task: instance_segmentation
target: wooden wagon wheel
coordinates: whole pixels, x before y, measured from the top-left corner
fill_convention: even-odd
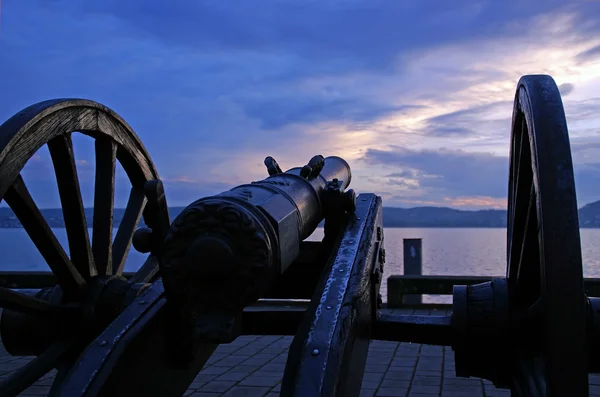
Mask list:
[[[512,393],[517,396],[588,396],[588,385],[585,328],[585,305],[578,214],[572,161],[566,120],[558,88],[551,77],[542,74],[522,77],[518,83],[513,113],[509,186],[507,246],[508,261],[507,274],[510,302],[511,321],[516,328],[513,340],[515,351],[520,354],[514,361]]]
[[[168,215],[156,169],[141,142],[128,124],[112,110],[92,101],[76,99],[57,99],[38,103],[23,110],[0,126],[0,199],[4,199],[14,212],[52,271],[59,285],[52,289],[43,290],[35,297],[25,296],[8,289],[0,289],[0,304],[4,309],[1,323],[3,340],[8,351],[14,354],[37,354],[37,358],[16,372],[0,385],[0,396],[16,395],[53,368],[67,371],[84,346],[122,311],[124,304],[124,295],[130,294],[134,284],[139,288],[157,276],[157,262],[150,257],[129,283],[121,276],[134,233],[143,214],[146,224],[156,224],[157,219],[168,223]],[[66,254],[30,195],[20,173],[27,162],[44,144],[48,145],[55,171],[68,239],[70,255]],[[95,139],[96,169],[92,242],[90,242],[76,169],[71,136],[71,132],[80,132]],[[113,241],[112,235],[114,204],[115,172],[117,160],[121,163],[131,182],[131,191],[123,218]],[[163,202],[147,202],[148,188],[155,191],[150,196]]]

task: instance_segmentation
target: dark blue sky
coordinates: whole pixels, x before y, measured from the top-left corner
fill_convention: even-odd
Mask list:
[[[490,1],[266,0],[229,1],[3,0],[0,33],[0,122],[32,103],[58,97],[77,97],[95,100],[117,111],[134,129],[147,147],[166,185],[170,205],[185,205],[199,197],[267,176],[262,161],[267,154],[275,157],[284,168],[305,164],[313,154],[345,156],[354,170],[353,187],[359,191],[373,191],[383,196],[385,206],[445,205],[460,208],[506,207],[510,121],[514,91],[521,74],[550,73],[561,87],[571,133],[580,205],[600,198],[600,1],[511,0]],[[51,171],[48,153],[42,149],[23,172],[40,206],[59,206]],[[92,143],[83,138],[75,141],[86,204],[92,205],[93,177]],[[117,205],[123,205],[126,188],[119,190]]]

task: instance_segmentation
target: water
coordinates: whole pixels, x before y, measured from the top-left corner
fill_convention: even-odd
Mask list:
[[[422,238],[422,275],[487,276],[506,276],[506,228],[384,228],[384,243],[386,251],[386,263],[384,269],[384,281],[391,275],[403,275],[403,238]],[[584,277],[600,277],[600,229],[580,229]],[[425,297],[423,302],[451,303],[450,297],[442,298]],[[387,294],[387,286],[385,281],[380,289],[385,302]],[[314,233],[311,239],[322,238],[323,234],[321,229]]]
[[[403,238],[422,238],[423,260],[423,274],[432,275],[504,276],[506,268],[506,229],[496,228],[485,228],[481,229],[467,228],[445,229],[425,228],[386,228],[384,232],[386,253],[386,263],[384,274],[384,280],[391,275],[403,275]],[[49,270],[43,259],[23,229],[0,229],[0,270],[37,271],[45,271]],[[581,229],[581,242],[585,277],[600,277],[600,229]],[[136,251],[132,248],[129,253],[124,271],[134,271],[143,264],[147,256]],[[65,229],[52,229],[67,252],[68,246]],[[319,229],[308,239],[317,240],[323,238],[323,230]],[[382,287],[382,296],[386,296],[387,289],[385,283]]]

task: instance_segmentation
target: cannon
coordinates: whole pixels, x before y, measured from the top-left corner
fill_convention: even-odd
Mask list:
[[[351,168],[342,158],[315,156],[305,166],[283,171],[272,157],[264,159],[269,177],[190,204],[172,223],[163,187],[149,154],[129,125],[113,111],[93,101],[74,99],[44,101],[21,111],[0,126],[0,197],[10,206],[51,269],[55,286],[38,289],[27,295],[7,287],[0,288],[0,337],[10,354],[38,356],[0,383],[0,396],[15,396],[53,369],[57,370],[49,396],[181,396],[219,344],[227,344],[242,334],[293,335],[281,388],[281,396],[358,396],[370,340],[390,340],[450,346],[454,349],[457,376],[489,378],[497,387],[510,389],[513,396],[588,396],[588,374],[600,370],[600,300],[585,296],[573,167],[566,121],[558,87],[549,75],[523,76],[517,85],[512,122],[508,195],[507,275],[487,283],[454,287],[451,316],[396,315],[383,313],[380,292],[385,256],[381,197],[370,193],[355,194],[350,187]],[[20,173],[27,162],[42,145],[47,145],[54,165],[69,243],[69,256],[60,245],[28,191]],[[77,130],[95,139],[96,161],[93,231],[90,241],[73,154],[71,134]],[[126,211],[112,240],[116,161],[122,164],[132,184]],[[150,255],[135,274],[124,278],[124,264],[131,246]],[[325,233],[322,241],[305,241],[323,220]],[[138,228],[141,218],[147,227]]]

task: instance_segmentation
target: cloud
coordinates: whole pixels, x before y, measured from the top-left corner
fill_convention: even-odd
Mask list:
[[[500,101],[487,104],[475,106],[432,117],[425,120],[426,125],[423,131],[426,135],[439,137],[450,136],[466,136],[470,135],[485,136],[493,136],[499,131],[504,131],[503,135],[505,135],[507,128],[510,124],[512,102],[506,101]],[[473,120],[478,120],[478,130],[473,129]],[[497,114],[501,114],[504,116],[499,118]]]
[[[583,62],[594,61],[600,59],[600,45],[597,45],[580,53],[576,56],[576,60],[583,63]]]
[[[348,97],[344,98],[334,98],[323,96],[300,97],[291,95],[281,95],[269,98],[259,98],[243,101],[241,104],[249,118],[260,120],[262,129],[279,129],[289,124],[303,123],[310,124],[333,121],[344,123],[350,123],[365,122],[370,123],[388,115],[407,109],[416,108],[411,106],[392,106],[384,104],[378,104],[364,99]]]
[[[451,149],[427,150],[412,150],[396,146],[391,146],[386,150],[368,149],[362,160],[371,165],[385,166],[397,171],[387,175],[387,184],[398,184],[399,180],[412,189],[421,189],[425,194],[439,197],[489,196],[499,198],[506,196],[506,187],[508,183],[508,158],[496,156],[489,153],[473,153]]]
[[[561,96],[565,97],[570,94],[573,90],[574,89],[574,85],[569,83],[563,83],[558,87],[561,94]]]

